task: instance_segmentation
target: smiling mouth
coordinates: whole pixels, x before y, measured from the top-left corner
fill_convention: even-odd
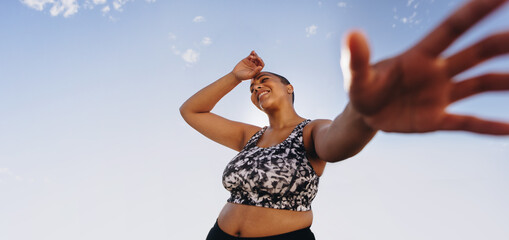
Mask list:
[[[270,91],[266,91],[261,93],[258,95],[258,101],[260,101],[261,97],[264,95],[268,94],[269,92]]]

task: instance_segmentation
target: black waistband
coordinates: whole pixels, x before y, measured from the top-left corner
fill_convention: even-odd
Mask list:
[[[260,237],[236,237],[228,234],[219,228],[217,220],[213,227],[210,231],[206,239],[207,240],[315,240],[314,234],[312,232],[309,227],[290,232],[272,236]]]

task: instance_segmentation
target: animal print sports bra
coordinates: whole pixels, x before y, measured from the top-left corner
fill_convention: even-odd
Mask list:
[[[262,148],[257,146],[258,141],[268,127],[265,127],[252,136],[244,147],[228,164],[223,174],[223,186],[232,193],[227,202],[279,209],[283,209],[297,211],[306,211],[311,210],[311,204],[316,195],[318,188],[319,178],[308,161],[303,143],[303,129],[311,120],[305,120],[298,125],[291,133],[286,140],[277,145],[266,148]]]

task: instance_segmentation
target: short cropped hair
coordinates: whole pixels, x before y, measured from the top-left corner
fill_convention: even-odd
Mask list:
[[[279,78],[282,84],[283,83],[285,85],[290,85],[291,83],[284,77],[278,74],[277,74],[270,72],[266,72],[273,75]],[[292,105],[294,102],[295,97],[294,94],[295,89],[292,93]]]

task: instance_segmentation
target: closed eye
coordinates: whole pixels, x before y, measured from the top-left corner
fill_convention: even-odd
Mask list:
[[[261,78],[260,83],[264,83],[266,79],[267,81],[268,78],[267,77],[262,79]],[[254,91],[254,87],[250,88],[250,93],[253,93]]]

